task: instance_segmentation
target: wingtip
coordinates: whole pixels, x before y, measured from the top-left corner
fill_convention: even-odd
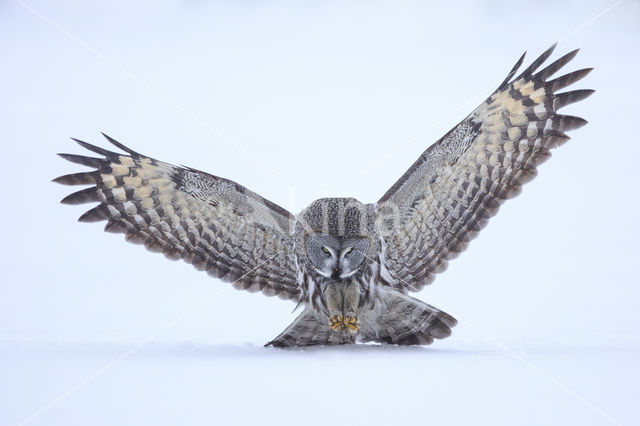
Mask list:
[[[97,158],[93,157],[89,157],[81,155],[70,154],[62,153],[57,154],[62,158],[73,163],[81,165],[98,169],[102,167],[104,163],[104,159]]]
[[[567,53],[536,73],[536,78],[545,81],[566,65],[568,63],[577,55],[579,49],[575,49]]]
[[[522,62],[523,63],[526,56],[528,52],[526,49],[520,57],[516,64],[517,64],[517,67],[521,66]]]
[[[143,156],[137,152],[132,150],[116,140],[105,133],[104,132],[100,132],[110,143],[122,150],[133,156]]]
[[[588,124],[588,120],[585,119],[581,117],[576,117],[576,120],[574,120],[575,128],[583,127],[584,125]]]
[[[520,57],[516,63],[506,77],[502,83],[498,86],[498,90],[502,89],[508,85],[511,79],[515,74],[520,67],[521,67],[527,53],[527,51],[525,51]]]
[[[573,50],[564,55],[563,58],[566,58],[567,62],[571,61],[580,52],[580,48],[577,48]]]
[[[556,115],[558,127],[562,132],[573,130],[580,128],[588,124],[587,120],[581,117],[565,115]]]
[[[117,146],[118,146],[119,143],[113,138],[108,135],[104,132],[100,131],[101,135],[111,143]]]
[[[558,42],[554,42],[545,50],[543,52],[540,56],[545,58],[545,61],[549,56],[553,55],[552,54],[555,50],[558,44]]]
[[[552,54],[558,43],[554,43],[535,59],[519,76],[515,78],[517,80],[521,78],[530,78],[543,63],[547,61],[547,60]]]
[[[71,197],[71,195],[69,195],[60,200],[60,204],[69,205],[70,205],[79,204],[75,202],[74,201]]]
[[[56,155],[65,160],[73,162],[73,159],[71,159],[75,156],[74,154],[64,153],[57,153]]]
[[[70,137],[71,140],[75,142],[79,145],[83,147],[88,149],[87,146],[91,146],[90,144],[82,140],[78,139],[74,137]]]

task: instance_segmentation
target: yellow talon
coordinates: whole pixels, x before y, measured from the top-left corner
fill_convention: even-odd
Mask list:
[[[353,323],[349,323],[347,326],[350,330],[357,331],[359,330],[359,326],[358,325]]]
[[[329,323],[330,327],[333,331],[346,330],[359,331],[359,326],[357,322],[357,317],[346,316],[344,317],[341,315],[335,315],[329,318]]]
[[[343,328],[343,317],[340,315],[335,315],[330,318],[329,321],[330,328],[335,331],[339,330]]]
[[[358,331],[359,327],[357,323],[357,319],[356,317],[346,316],[343,322],[343,326],[345,329],[349,329],[353,331]]]

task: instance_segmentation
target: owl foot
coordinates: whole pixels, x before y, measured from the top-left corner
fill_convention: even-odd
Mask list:
[[[343,319],[342,315],[335,315],[329,318],[329,324],[331,329],[335,331],[341,330],[343,327]]]
[[[351,331],[358,332],[359,328],[356,317],[348,316],[343,317],[342,315],[335,315],[329,318],[329,322],[330,328],[335,331],[345,330],[347,331]]]
[[[348,330],[356,332],[359,330],[359,326],[357,321],[357,317],[353,316],[345,316],[344,320],[343,321],[343,326]]]

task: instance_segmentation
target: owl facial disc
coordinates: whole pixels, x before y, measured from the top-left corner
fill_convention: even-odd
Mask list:
[[[357,272],[359,266],[366,260],[370,244],[369,238],[365,237],[353,237],[343,238],[321,233],[314,233],[307,236],[305,240],[305,246],[308,259],[316,272],[325,277],[337,280],[345,279]]]

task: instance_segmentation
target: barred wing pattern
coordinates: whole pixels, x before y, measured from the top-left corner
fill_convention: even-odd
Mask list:
[[[97,170],[58,177],[53,181],[67,185],[95,185],[65,197],[61,203],[72,204],[99,202],[97,206],[86,212],[78,220],[82,222],[107,221],[105,231],[123,233],[128,241],[143,244],[151,251],[161,252],[171,259],[182,259],[213,276],[233,283],[234,287],[254,292],[261,291],[267,295],[277,295],[282,298],[298,300],[302,290],[297,283],[293,255],[293,241],[290,235],[294,218],[289,212],[234,182],[193,169],[175,166],[138,154],[105,135],[109,141],[129,155],[113,152],[76,140],[83,147],[104,157],[98,158],[67,154],[59,154],[62,158]]]
[[[570,52],[540,71],[535,72],[552,53],[555,45],[539,56],[522,74],[511,80],[524,60],[523,55],[500,86],[484,103],[440,140],[428,148],[412,166],[378,202],[381,231],[386,247],[385,264],[395,281],[393,285],[404,290],[418,290],[434,280],[434,275],[445,270],[449,260],[457,256],[497,212],[500,205],[506,200],[519,194],[522,186],[537,175],[536,167],[550,157],[550,150],[569,140],[564,132],[585,125],[586,121],[581,118],[557,114],[557,110],[565,105],[585,99],[593,90],[579,90],[557,93],[561,89],[583,78],[592,69],[582,69],[552,80],[547,80],[577,54],[577,50]]]

